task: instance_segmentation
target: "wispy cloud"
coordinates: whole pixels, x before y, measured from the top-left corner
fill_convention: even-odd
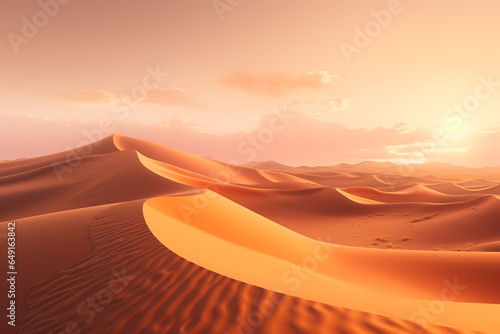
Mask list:
[[[179,88],[173,88],[163,89],[165,88],[154,88],[148,91],[147,95],[143,103],[147,103],[163,105],[180,105],[191,106],[196,104],[195,101],[194,96]]]
[[[196,105],[195,98],[193,95],[179,88],[174,87],[168,88],[163,88],[157,87],[146,91],[146,97],[139,101],[135,100],[134,102],[139,102],[145,104],[153,104],[169,106],[175,105],[192,106]],[[82,104],[99,105],[110,104],[120,100],[130,100],[132,97],[125,95],[120,95],[116,93],[104,90],[84,90],[80,91],[76,91],[65,94],[63,97],[66,101],[76,104]]]
[[[293,75],[281,72],[261,72],[239,71],[233,71],[219,78],[220,83],[228,87],[235,88],[257,95],[276,96],[281,96],[286,94],[293,90],[302,88],[313,89],[320,89],[326,87],[331,81],[339,78],[338,75],[332,74],[326,71],[312,71],[302,75]]]
[[[112,132],[152,141],[186,151],[224,161],[235,161],[242,163],[252,160],[272,160],[291,165],[328,165],[344,162],[356,162],[367,160],[402,162],[408,160],[409,154],[419,152],[426,148],[421,146],[422,138],[428,138],[428,129],[418,128],[411,129],[404,124],[397,124],[393,126],[380,126],[373,129],[351,128],[337,122],[325,121],[310,117],[298,112],[289,112],[291,117],[286,127],[273,113],[260,116],[258,126],[252,132],[236,132],[226,135],[215,135],[204,133],[203,128],[185,119],[173,117],[154,124],[145,124],[121,121],[115,123]],[[44,120],[29,115],[21,116],[0,116],[0,121],[4,126],[5,131],[0,134],[0,141],[17,143],[5,148],[0,159],[47,154],[67,149],[66,142],[76,143],[85,138],[81,133],[97,128],[99,124],[85,123],[75,120]],[[428,161],[439,161],[468,166],[499,166],[500,160],[490,143],[500,142],[500,132],[484,132],[478,131],[473,142],[467,143],[451,143],[446,147],[436,147]],[[275,128],[284,128],[270,136],[270,130]],[[21,133],[17,130],[21,123],[25,131]]]
[[[415,152],[421,152],[427,150],[431,150],[423,143],[417,142],[412,144],[396,145],[391,145],[387,146],[387,150],[390,154],[398,156],[402,158],[412,158]],[[445,153],[468,153],[473,147],[467,146],[469,147],[432,147],[432,154]]]
[[[500,133],[500,127],[491,127],[493,128],[489,128],[482,131],[480,132],[487,134]]]
[[[118,98],[115,94],[111,92],[103,90],[84,90],[82,91],[76,91],[68,93],[64,95],[64,99],[72,103],[79,104],[107,104],[112,103]]]
[[[333,97],[323,100],[318,100],[312,99],[304,101],[296,100],[287,105],[292,110],[298,111],[312,118],[323,119],[327,115],[333,112],[346,109],[350,107],[351,100],[349,98],[339,97]]]

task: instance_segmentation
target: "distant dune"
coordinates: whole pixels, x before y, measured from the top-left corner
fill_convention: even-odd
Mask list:
[[[500,179],[495,168],[472,169],[442,164],[420,165],[412,175],[401,174],[395,164],[367,162],[355,165],[342,164],[330,167],[291,167],[269,162],[236,166],[152,143],[115,134],[84,147],[39,158],[0,162],[1,234],[7,233],[7,222],[17,222],[17,326],[13,328],[2,321],[1,333],[181,333],[484,333],[498,334],[500,330]],[[2,298],[0,307],[7,309],[6,298]],[[7,272],[6,261],[2,261],[2,271]]]
[[[461,180],[472,181],[476,181],[476,183],[496,183],[500,182],[500,167],[470,168],[450,164],[433,162],[425,164],[414,164],[407,168],[400,165],[388,162],[382,162],[366,161],[355,164],[342,163],[334,166],[305,166],[295,167],[284,165],[274,161],[256,161],[245,164],[245,166],[260,169],[281,171],[295,173],[341,172],[346,173],[354,172],[359,173],[390,175],[402,175],[409,178],[415,177],[422,178],[428,178],[455,181]]]

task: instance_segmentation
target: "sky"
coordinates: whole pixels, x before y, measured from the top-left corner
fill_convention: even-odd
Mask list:
[[[494,0],[477,2],[459,0],[319,1],[277,0],[200,0],[196,1],[66,0],[0,0],[0,99],[0,160],[39,156],[69,149],[115,132],[159,143],[220,160],[242,163],[258,160],[272,160],[291,165],[328,165],[369,160],[402,163],[444,162],[476,167],[500,165],[500,156],[492,145],[500,139],[500,20],[500,2]]]

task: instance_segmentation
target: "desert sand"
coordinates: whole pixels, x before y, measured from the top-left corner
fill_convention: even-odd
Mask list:
[[[490,169],[473,171],[430,164],[417,169],[413,175],[402,175],[387,165],[384,172],[368,162],[355,166],[340,165],[335,168],[293,168],[273,163],[235,166],[149,142],[116,134],[84,147],[43,157],[0,162],[1,234],[4,239],[8,222],[15,221],[17,225],[17,308],[16,327],[1,323],[1,333],[391,333],[500,333],[500,180]],[[2,261],[2,271],[7,273],[6,262]],[[8,307],[2,297],[2,310]]]

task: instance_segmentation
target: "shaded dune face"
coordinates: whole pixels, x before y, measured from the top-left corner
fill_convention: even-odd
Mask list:
[[[6,208],[0,213],[0,221],[9,220],[47,213],[97,205],[127,201],[161,195],[174,195],[200,193],[198,189],[158,176],[142,165],[135,151],[127,150],[79,157],[78,164],[74,166],[71,162],[65,161],[47,165],[37,164],[37,168],[27,171],[6,175],[0,178],[0,195]],[[57,172],[61,168],[67,168],[65,173],[59,178]]]
[[[53,164],[62,163],[69,167],[77,166],[80,159],[86,156],[92,156],[115,152],[118,150],[113,140],[113,136],[110,136],[96,142],[74,149],[45,156],[28,159],[22,159],[0,163],[0,177],[16,174],[37,169],[43,167],[49,166]]]
[[[0,163],[0,221],[19,220],[19,242],[24,241],[22,259],[26,268],[35,268],[29,279],[20,279],[19,333],[50,333],[80,329],[84,333],[469,333],[474,331],[497,334],[500,329],[499,258],[500,226],[499,185],[488,175],[450,175],[440,171],[407,177],[366,172],[370,164],[364,164],[361,170],[315,172],[273,171],[232,165],[152,143],[115,134],[85,147],[44,157]],[[3,322],[2,333],[13,333]],[[30,247],[48,247],[39,253]],[[46,269],[39,265],[51,260]],[[1,222],[2,234],[8,225]]]

